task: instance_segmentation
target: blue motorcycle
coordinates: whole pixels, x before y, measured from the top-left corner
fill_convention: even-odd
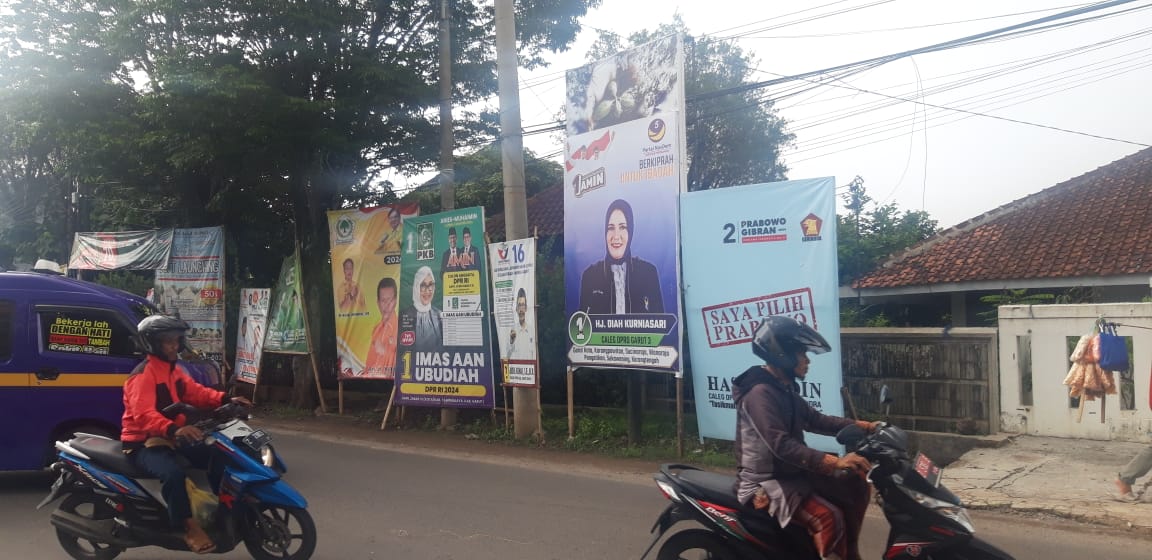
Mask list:
[[[280,477],[287,469],[271,445],[270,435],[250,427],[245,407],[229,403],[206,415],[190,406],[179,402],[162,411],[169,418],[181,413],[190,419],[201,417],[195,424],[206,436],[199,444],[211,447],[212,465],[207,471],[189,469],[190,492],[197,518],[216,545],[215,553],[230,552],[242,542],[256,560],[309,560],[317,545],[317,531],[304,498]],[[121,441],[89,434],[77,434],[72,440],[57,442],[58,460],[51,467],[59,476],[37,510],[61,498],[65,498],[50,516],[62,548],[76,560],[111,560],[129,548],[152,546],[189,552],[182,530],[172,529],[160,491],[160,481],[135,466],[122,451]],[[197,496],[211,498],[197,503]]]

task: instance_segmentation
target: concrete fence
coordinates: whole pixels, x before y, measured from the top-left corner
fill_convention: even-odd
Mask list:
[[[925,329],[921,328],[843,328],[841,333],[843,379],[857,411],[863,416],[882,419],[886,413],[880,398],[882,386],[887,385],[893,400],[887,413],[893,423],[910,430],[975,434],[996,433],[1000,428],[998,341],[996,328]]]

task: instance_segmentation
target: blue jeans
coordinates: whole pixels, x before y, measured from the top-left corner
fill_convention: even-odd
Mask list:
[[[211,458],[210,449],[203,445],[193,445],[179,448],[175,450],[166,446],[147,447],[136,450],[131,455],[137,466],[159,478],[162,484],[161,493],[167,505],[170,520],[174,528],[183,529],[187,519],[192,518],[191,504],[185,484],[186,474],[185,458],[194,468],[208,468]],[[215,485],[216,477],[209,476]]]

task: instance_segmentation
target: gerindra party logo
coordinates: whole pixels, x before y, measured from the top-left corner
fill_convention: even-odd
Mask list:
[[[823,220],[811,212],[801,221],[802,239],[803,242],[818,241],[822,239],[821,232],[823,224]]]
[[[713,348],[751,342],[758,325],[768,317],[778,315],[788,317],[817,329],[812,293],[810,288],[803,288],[764,296],[715,305],[703,308],[702,312],[707,332],[709,346]]]

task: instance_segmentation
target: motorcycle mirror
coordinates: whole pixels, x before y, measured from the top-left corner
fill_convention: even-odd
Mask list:
[[[883,404],[890,404],[893,400],[890,389],[887,385],[883,385],[880,392],[880,402]]]
[[[863,428],[855,424],[851,424],[840,430],[835,438],[837,442],[849,448],[855,448],[859,442],[865,438],[867,434]]]

